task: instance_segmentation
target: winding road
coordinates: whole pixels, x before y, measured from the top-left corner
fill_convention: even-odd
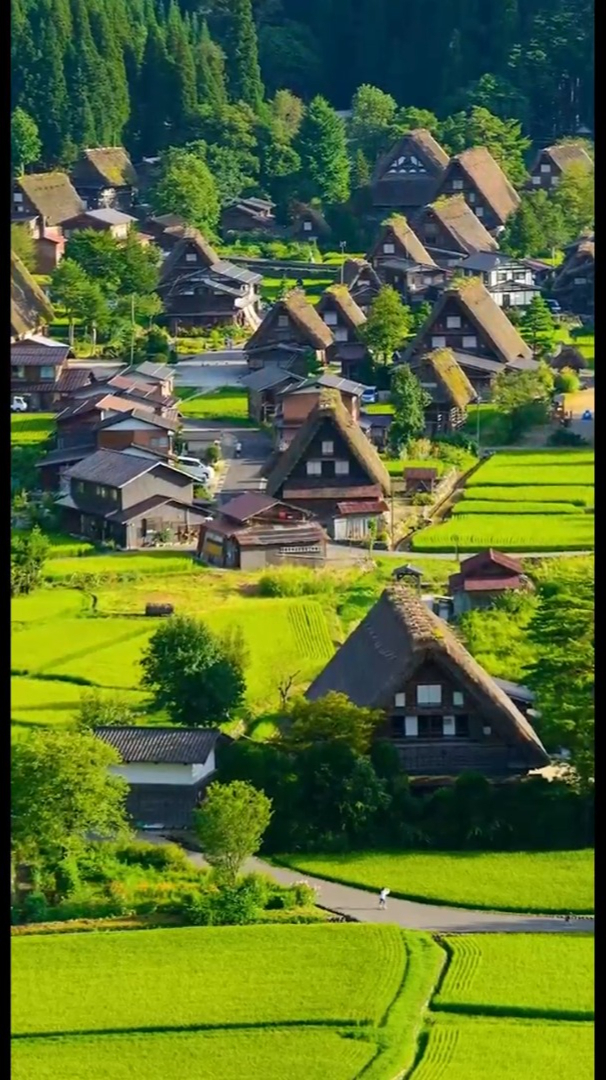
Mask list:
[[[244,866],[244,871],[264,873],[285,886],[302,880],[317,890],[317,906],[360,922],[396,924],[406,929],[446,933],[515,932],[521,933],[546,932],[594,932],[594,917],[570,917],[569,922],[561,917],[494,912],[456,908],[389,897],[385,911],[378,908],[378,893],[335,883],[271,864],[256,858],[250,858]],[[202,855],[183,846],[194,865],[202,867],[207,866]],[[160,835],[142,834],[140,838],[159,843],[167,843],[167,838]]]

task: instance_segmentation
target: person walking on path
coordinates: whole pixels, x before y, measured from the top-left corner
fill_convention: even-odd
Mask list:
[[[386,904],[387,898],[390,892],[389,888],[384,888],[380,891],[379,898],[379,910],[386,910]]]

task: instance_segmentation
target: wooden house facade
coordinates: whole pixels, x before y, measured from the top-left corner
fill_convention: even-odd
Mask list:
[[[223,237],[230,234],[251,233],[273,233],[276,229],[276,222],[274,212],[275,204],[271,201],[254,197],[245,198],[243,197],[230,203],[221,212],[221,230]]]
[[[466,420],[468,406],[476,397],[476,393],[469,379],[460,365],[451,349],[441,348],[416,357],[411,368],[431,400],[424,410],[425,420],[425,433],[430,439],[440,434],[449,434],[457,430]]]
[[[265,423],[273,421],[280,402],[279,395],[284,391],[303,384],[305,379],[288,369],[273,363],[261,367],[242,377],[240,384],[247,390],[248,404],[248,417],[258,423]]]
[[[593,171],[593,162],[584,146],[578,142],[572,141],[566,141],[542,149],[537,153],[530,170],[530,176],[529,187],[534,190],[545,190],[550,191],[557,187],[566,170],[571,167],[589,172]]]
[[[253,570],[286,563],[314,567],[324,565],[326,553],[326,534],[309,512],[260,493],[251,492],[239,496],[222,505],[220,512],[214,519],[201,525],[198,544],[197,557],[208,564],[227,569]]]
[[[308,350],[323,364],[326,359],[326,351],[334,342],[332,331],[326,325],[313,306],[306,298],[302,290],[294,289],[283,298],[276,301],[266,313],[260,325],[246,342],[245,350],[250,359],[262,350],[272,350],[278,347],[294,347],[304,350]]]
[[[473,147],[451,158],[448,166],[441,180],[436,196],[462,195],[470,208],[489,233],[498,233],[505,225],[509,216],[520,206],[520,198],[503,171],[485,147]]]
[[[434,297],[445,280],[444,272],[436,263],[403,216],[394,215],[383,223],[376,241],[367,256],[367,260],[373,267],[383,283],[391,286],[401,294],[406,303],[412,303]]]
[[[79,388],[90,385],[91,379],[90,373],[82,369],[69,369],[68,358],[72,355],[70,346],[41,337],[30,338],[11,344],[11,394],[23,397],[32,411],[52,411],[60,406],[61,402],[66,400]]]
[[[558,268],[552,284],[551,293],[560,303],[564,311],[584,316],[594,316],[595,250],[595,242],[593,238],[583,238],[570,250],[562,265]]]
[[[336,392],[350,417],[358,424],[360,417],[360,401],[364,389],[364,385],[330,374],[325,374],[318,376],[312,376],[307,379],[281,389],[278,394],[278,406],[273,419],[276,443],[282,450],[287,447],[309,415],[318,404],[322,393],[327,389]]]
[[[480,251],[489,252],[498,250],[498,244],[470,208],[462,195],[438,198],[433,203],[422,208],[413,221],[414,229],[427,251],[438,265],[446,269],[451,268],[458,264],[462,258]]]
[[[379,522],[387,509],[384,499],[391,491],[390,478],[376,451],[345,407],[337,390],[323,389],[315,406],[299,429],[286,450],[279,454],[267,477],[267,494],[312,512],[333,538],[339,540],[362,540],[367,536],[370,524]]]
[[[137,175],[129,156],[122,146],[85,149],[71,170],[71,180],[85,204],[86,209],[96,209],[113,207],[128,213],[136,200],[139,183]]]
[[[533,299],[541,294],[533,269],[525,262],[499,252],[478,252],[467,257],[454,267],[455,273],[470,277],[480,277],[492,297],[499,307],[523,309],[529,306]]]
[[[489,607],[505,592],[516,590],[529,590],[533,588],[531,581],[524,573],[522,564],[520,560],[492,549],[487,549],[463,561],[460,567],[460,571],[449,578],[449,594],[452,598],[454,614],[458,616],[472,609]]]
[[[366,316],[371,305],[381,289],[382,283],[381,279],[370,263],[366,259],[350,258],[345,260],[342,271],[342,282],[347,288],[354,301]]]
[[[314,243],[328,239],[332,231],[321,211],[314,207],[303,205],[299,205],[294,208],[292,223],[287,231],[289,236],[293,239]]]
[[[371,180],[372,203],[376,208],[394,209],[406,213],[414,211],[432,200],[449,161],[449,156],[426,129],[414,129],[404,134],[377,162]]]
[[[316,307],[317,312],[333,335],[334,342],[327,351],[327,360],[332,364],[339,364],[342,376],[346,378],[356,378],[356,373],[369,359],[369,353],[361,332],[366,322],[366,315],[357,304],[346,286],[341,284],[331,286],[323,293]]]
[[[451,777],[472,769],[492,778],[520,775],[549,764],[549,758],[534,729],[510,699],[461,644],[447,624],[430,611],[420,598],[405,586],[397,583],[389,587],[311,685],[305,696],[314,701],[333,691],[345,694],[355,705],[382,710],[386,718],[376,737],[389,739],[397,750],[404,770],[412,777]]]
[[[533,359],[532,351],[502,310],[494,301],[481,281],[473,278],[446,289],[425,322],[404,353],[402,359],[413,366],[423,356],[436,350],[451,350],[458,364],[464,371],[477,394],[488,396],[493,378],[502,370],[535,370],[537,362]]]

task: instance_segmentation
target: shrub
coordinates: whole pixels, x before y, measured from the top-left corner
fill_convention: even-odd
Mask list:
[[[215,465],[219,460],[221,455],[219,447],[211,443],[206,449],[205,454],[205,460],[207,464],[211,465]]]
[[[188,868],[190,864],[187,855],[178,845],[173,843],[165,844],[156,844],[144,841],[141,841],[118,846],[115,850],[116,858],[122,863],[133,866],[139,866],[145,869],[152,868],[158,870],[172,870]]]
[[[334,588],[334,580],[330,574],[314,571],[308,568],[290,567],[283,567],[278,569],[264,572],[260,577],[258,583],[258,589],[259,595],[267,597],[296,597],[331,592]]]
[[[21,910],[22,912],[22,917],[25,922],[43,922],[48,918],[49,908],[46,898],[43,892],[37,891],[32,891],[26,894]]]
[[[559,427],[549,437],[548,444],[555,446],[578,446],[587,445],[586,441],[580,434],[570,431],[563,427]]]
[[[423,506],[430,505],[434,502],[434,497],[428,493],[419,492],[414,494],[411,500],[412,505],[419,506]]]

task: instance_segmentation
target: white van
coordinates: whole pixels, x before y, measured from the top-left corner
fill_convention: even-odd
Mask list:
[[[175,460],[176,466],[201,483],[209,483],[215,479],[215,471],[210,465],[203,463],[197,458],[186,456],[178,456]]]

